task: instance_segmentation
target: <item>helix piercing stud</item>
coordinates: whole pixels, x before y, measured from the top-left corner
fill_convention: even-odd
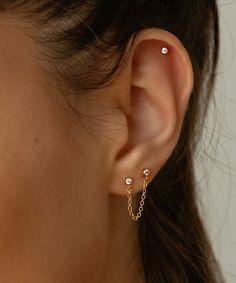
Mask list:
[[[164,55],[168,54],[169,51],[167,47],[162,47],[161,49],[161,53]]]

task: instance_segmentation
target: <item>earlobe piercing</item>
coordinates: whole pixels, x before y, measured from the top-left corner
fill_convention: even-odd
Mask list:
[[[161,49],[161,53],[164,55],[168,54],[169,51],[167,47],[162,47]]]
[[[134,215],[132,205],[132,195],[131,197],[132,191],[132,187],[133,179],[129,177],[125,179],[125,184],[127,185],[127,189],[128,207],[128,211],[133,220],[136,221],[141,217],[143,209],[144,203],[144,201],[146,197],[146,190],[148,183],[148,176],[149,176],[151,172],[150,169],[147,168],[143,170],[143,182],[141,199],[140,204],[137,215]]]

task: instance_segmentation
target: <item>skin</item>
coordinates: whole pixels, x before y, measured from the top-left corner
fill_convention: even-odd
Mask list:
[[[177,143],[193,82],[191,64],[187,53],[180,42],[170,33],[156,29],[144,30],[135,45],[128,61],[113,85],[104,89],[91,91],[90,95],[80,95],[68,98],[81,115],[79,120],[61,94],[51,83],[42,66],[42,62],[35,56],[38,46],[25,34],[23,29],[8,16],[0,15],[0,161],[0,282],[9,283],[15,282],[22,283],[73,282],[93,283],[144,282],[137,237],[138,224],[130,219],[127,210],[126,187],[123,180],[130,176],[134,178],[133,197],[141,190],[141,169],[148,167],[152,172],[150,180],[158,172],[170,155]],[[163,44],[169,46],[170,54],[165,56],[158,51]]]

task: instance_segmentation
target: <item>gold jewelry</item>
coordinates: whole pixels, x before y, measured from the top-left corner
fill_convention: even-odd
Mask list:
[[[136,221],[141,217],[143,210],[144,203],[146,196],[146,190],[148,183],[148,176],[151,174],[150,169],[144,169],[143,172],[143,185],[141,199],[140,204],[137,215],[134,215],[132,205],[132,195],[131,197],[132,191],[132,187],[133,179],[129,177],[125,179],[125,184],[127,185],[127,189],[128,207],[128,211],[133,220]]]

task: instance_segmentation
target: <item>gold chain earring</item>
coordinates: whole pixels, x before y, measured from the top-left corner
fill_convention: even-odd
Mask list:
[[[148,176],[149,176],[151,172],[150,169],[144,169],[143,172],[143,183],[141,199],[140,204],[137,215],[134,215],[132,205],[132,187],[133,179],[129,177],[125,179],[125,184],[127,185],[127,189],[128,207],[128,211],[133,220],[136,221],[141,217],[143,210],[144,203],[146,196],[146,190],[148,183]]]

